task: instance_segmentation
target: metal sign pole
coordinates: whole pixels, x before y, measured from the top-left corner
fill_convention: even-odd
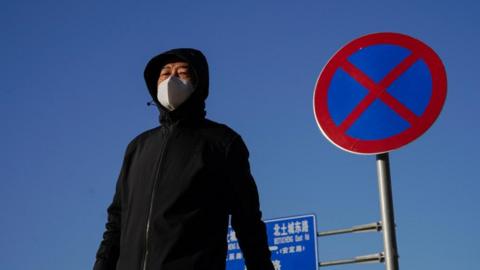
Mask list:
[[[389,156],[387,152],[376,156],[377,162],[377,170],[379,187],[380,197],[380,202],[382,222],[384,246],[385,258],[385,265],[387,270],[398,270],[399,268],[395,228],[394,217],[394,213],[392,193],[390,172],[389,163]]]

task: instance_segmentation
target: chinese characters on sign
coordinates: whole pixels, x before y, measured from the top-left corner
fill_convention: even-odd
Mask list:
[[[272,262],[276,270],[316,270],[318,265],[317,256],[315,215],[306,215],[265,221],[267,228],[269,246],[272,254]],[[229,228],[227,239],[228,248],[227,257],[227,270],[242,270],[246,269],[240,247],[235,232],[232,228]]]

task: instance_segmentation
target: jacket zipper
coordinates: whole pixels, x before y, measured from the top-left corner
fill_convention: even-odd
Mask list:
[[[156,171],[150,198],[150,202],[146,225],[145,242],[145,250],[143,264],[142,270],[146,270],[148,255],[148,254],[149,233],[153,203],[155,196],[156,187],[158,180],[160,172],[160,167],[162,163],[166,148],[167,143],[170,133],[170,127],[167,127],[166,130],[165,138],[163,142],[161,147],[162,151],[159,158],[157,162]]]

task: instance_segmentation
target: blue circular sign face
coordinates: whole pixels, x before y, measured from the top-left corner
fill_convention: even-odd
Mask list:
[[[390,151],[407,144],[423,134],[438,117],[446,97],[446,73],[441,61],[434,51],[420,41],[405,35],[393,33],[378,33],[365,36],[353,41],[336,53],[322,71],[317,82],[314,97],[314,109],[317,122],[324,135],[337,146],[347,151],[362,154],[376,154]]]

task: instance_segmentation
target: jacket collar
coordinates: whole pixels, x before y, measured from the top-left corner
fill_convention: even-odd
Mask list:
[[[176,109],[172,111],[170,111],[157,103],[157,106],[160,112],[159,121],[161,125],[167,126],[178,123],[182,123],[189,124],[198,123],[204,120],[206,115],[205,106],[205,101],[196,100],[193,96],[191,99],[189,99],[183,104]]]

